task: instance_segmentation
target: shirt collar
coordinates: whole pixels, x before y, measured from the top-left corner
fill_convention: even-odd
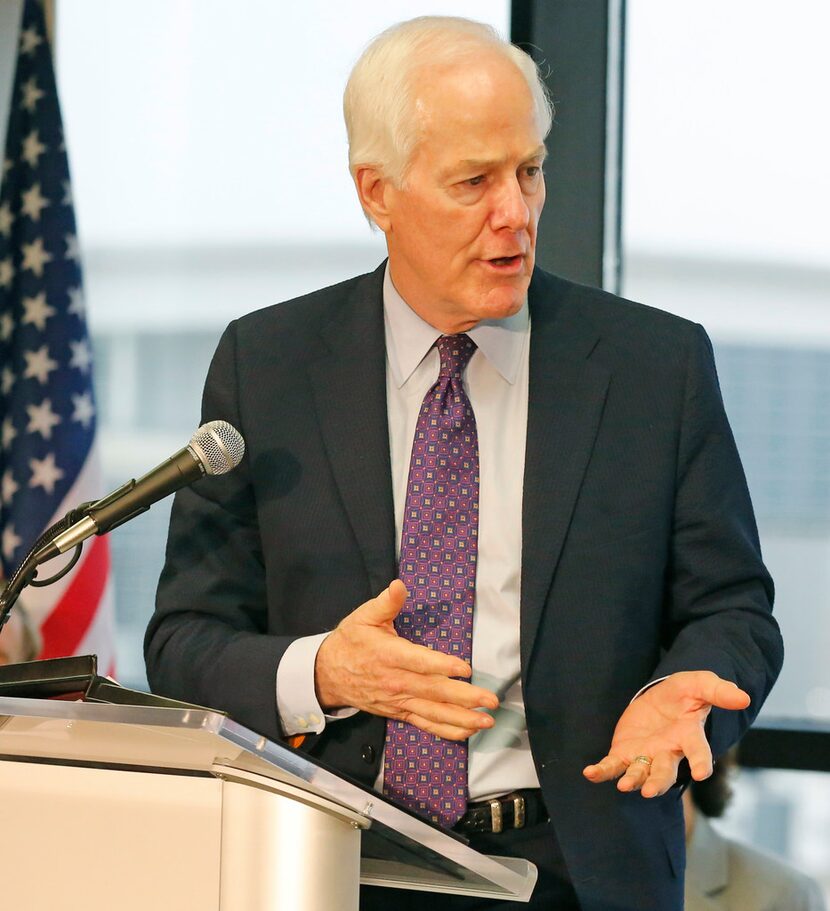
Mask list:
[[[383,285],[383,298],[387,355],[395,384],[399,389],[403,386],[442,333],[424,320],[408,306],[393,284],[387,261]],[[526,299],[521,309],[515,315],[499,320],[483,320],[467,333],[487,360],[509,384],[515,383],[520,367],[523,348],[530,331],[529,309]]]

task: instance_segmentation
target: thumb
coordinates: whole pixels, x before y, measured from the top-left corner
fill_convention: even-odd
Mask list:
[[[715,686],[711,704],[724,709],[740,710],[748,707],[751,701],[750,696],[731,681],[719,679]]]
[[[688,682],[691,686],[694,697],[713,706],[730,710],[738,710],[746,708],[751,702],[750,696],[733,682],[719,677],[714,672],[693,672],[688,675]]]
[[[365,603],[362,612],[364,621],[373,625],[391,624],[401,611],[408,596],[407,590],[402,581],[396,579],[391,582],[388,588],[383,591],[375,598]]]

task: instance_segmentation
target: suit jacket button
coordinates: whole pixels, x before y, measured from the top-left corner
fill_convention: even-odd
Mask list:
[[[361,755],[363,760],[368,764],[372,764],[375,760],[376,752],[375,748],[370,744],[364,744],[361,749]]]

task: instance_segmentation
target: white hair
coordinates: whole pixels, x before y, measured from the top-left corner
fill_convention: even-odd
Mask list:
[[[548,135],[552,122],[553,108],[537,66],[529,55],[501,37],[493,27],[476,21],[455,17],[423,16],[392,26],[373,39],[354,66],[345,89],[343,105],[349,144],[349,166],[353,177],[360,166],[377,167],[382,174],[401,187],[419,138],[420,123],[414,109],[413,75],[426,66],[444,66],[475,59],[484,50],[496,51],[514,63],[526,80],[534,102],[541,139]]]

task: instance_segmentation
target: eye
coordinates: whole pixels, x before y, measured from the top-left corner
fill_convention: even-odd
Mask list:
[[[473,187],[478,186],[483,182],[485,178],[484,175],[479,175],[465,181],[466,184]]]

